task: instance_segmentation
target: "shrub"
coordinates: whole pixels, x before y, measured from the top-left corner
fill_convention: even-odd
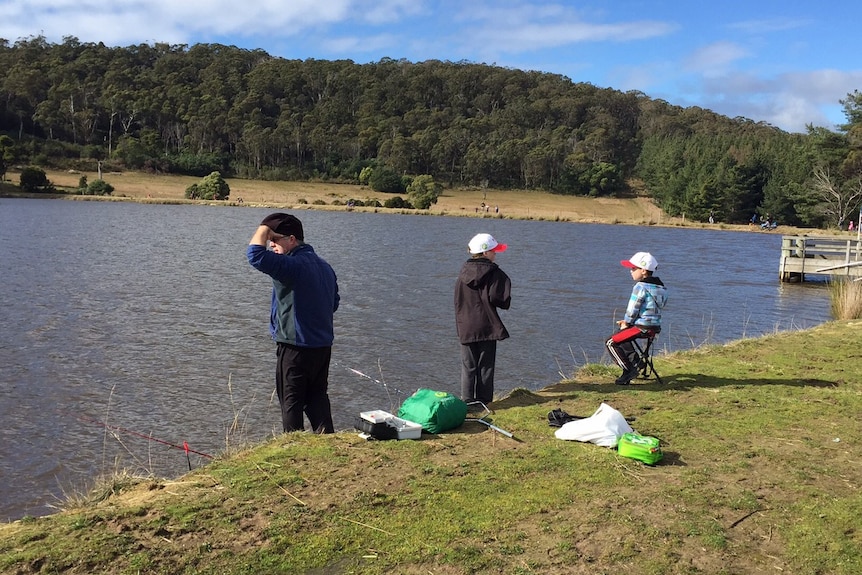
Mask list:
[[[21,189],[27,192],[46,192],[54,190],[53,184],[47,179],[45,171],[37,167],[31,166],[23,169],[20,175],[20,185]]]
[[[15,162],[16,154],[16,149],[14,141],[8,136],[3,133],[0,137],[0,181],[6,180],[5,179],[7,168]]]
[[[420,175],[413,179],[411,183],[407,186],[407,191],[414,206],[418,209],[429,209],[432,204],[436,204],[439,197],[442,192],[442,185],[434,181],[433,177],[429,175]]]
[[[389,198],[383,203],[383,207],[387,208],[408,209],[413,209],[413,207],[410,203],[399,196],[394,196],[396,197]]]
[[[88,195],[98,195],[102,196],[109,195],[114,191],[114,187],[102,179],[96,179],[88,185],[86,187]]]
[[[372,172],[369,178],[369,184],[372,189],[379,192],[390,193],[403,193],[405,190],[402,183],[402,178],[390,168],[375,168]]]
[[[185,192],[185,197],[189,199],[218,200],[224,200],[228,199],[230,192],[229,186],[224,180],[219,172],[213,172],[201,179],[198,183],[190,185]]]
[[[360,171],[358,179],[361,185],[368,185],[370,177],[374,170],[371,166],[366,166]]]
[[[211,154],[203,153],[197,154],[183,153],[170,157],[172,165],[174,171],[185,174],[204,177],[208,174],[219,172],[224,169],[228,162],[226,158],[219,154]]]

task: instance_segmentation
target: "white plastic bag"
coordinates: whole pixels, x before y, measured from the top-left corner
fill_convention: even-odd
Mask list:
[[[594,443],[601,446],[613,448],[617,446],[619,440],[622,435],[634,431],[619,411],[603,402],[593,415],[587,418],[568,422],[555,431],[555,435],[558,439],[571,440]]]

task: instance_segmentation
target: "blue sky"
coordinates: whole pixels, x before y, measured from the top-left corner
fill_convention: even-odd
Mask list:
[[[0,0],[0,37],[11,42],[40,34],[57,44],[67,36],[113,46],[163,42],[174,44],[217,43],[264,50],[272,55],[292,59],[348,59],[361,64],[382,59],[464,61],[561,74],[575,81],[626,91],[634,90],[679,106],[701,106],[731,117],[741,116],[794,132],[804,132],[807,123],[832,129],[846,120],[839,101],[862,86],[862,64],[856,39],[862,16],[862,3],[849,0],[802,1],[596,0],[546,2],[517,0],[175,0]]]

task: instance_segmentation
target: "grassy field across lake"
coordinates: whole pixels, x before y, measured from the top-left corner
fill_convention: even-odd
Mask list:
[[[470,188],[446,189],[435,205],[425,213],[439,215],[546,220],[559,221],[614,223],[634,225],[690,225],[734,229],[748,229],[748,226],[735,226],[718,223],[712,226],[667,216],[646,197],[618,198],[594,198],[558,195],[536,190],[501,190]],[[254,180],[227,179],[231,192],[228,204],[250,206],[265,206],[288,210],[309,209],[347,209],[346,205],[349,200],[378,200],[381,204],[393,195],[374,191],[366,186],[312,182],[278,182]],[[171,175],[154,175],[135,172],[102,173],[103,179],[115,188],[113,197],[154,202],[183,202],[186,188],[201,178]],[[69,171],[47,171],[48,179],[61,191],[73,191],[82,176],[92,183],[100,174]],[[6,178],[17,182],[18,173],[9,173]],[[355,208],[361,210],[375,208]]]
[[[113,172],[101,174],[103,179],[114,187],[113,196],[99,197],[74,195],[82,175],[90,182],[97,180],[100,174],[74,171],[47,170],[46,175],[64,198],[83,200],[128,201],[160,203],[200,203],[249,207],[267,207],[288,211],[310,209],[372,211],[451,216],[633,225],[687,227],[779,234],[809,233],[813,230],[780,225],[776,230],[762,230],[756,225],[722,223],[720,213],[714,224],[694,221],[689,218],[668,216],[647,197],[599,198],[560,195],[538,190],[505,190],[470,188],[446,188],[436,204],[426,211],[363,207],[347,208],[348,200],[378,200],[381,204],[394,195],[374,191],[366,186],[317,182],[292,182],[227,179],[231,191],[229,199],[221,202],[188,200],[184,198],[185,190],[192,184],[199,182],[200,178],[189,176],[147,174],[138,172]],[[9,171],[6,183],[0,183],[0,196],[34,195],[21,193],[16,183],[21,175],[17,172]]]
[[[115,472],[55,515],[0,524],[0,573],[331,574],[592,574],[665,575],[774,573],[852,575],[862,573],[862,425],[862,364],[857,360],[862,322],[851,320],[660,356],[655,361],[665,385],[639,380],[625,388],[613,385],[616,369],[590,364],[568,379],[536,393],[519,388],[492,404],[494,424],[514,435],[513,439],[469,420],[456,430],[406,441],[366,441],[350,430],[324,436],[301,433],[281,435],[259,445],[224,455],[178,479],[136,479]],[[653,468],[622,457],[613,449],[557,439],[546,415],[557,407],[573,415],[590,416],[604,401],[620,411],[637,431],[661,438],[665,458]]]

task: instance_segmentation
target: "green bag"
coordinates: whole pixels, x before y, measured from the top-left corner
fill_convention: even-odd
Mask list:
[[[626,433],[621,436],[617,447],[619,455],[641,461],[649,465],[653,465],[662,459],[663,455],[660,445],[660,440],[654,437],[648,436],[643,436],[636,433]]]
[[[398,417],[405,420],[421,425],[424,431],[431,433],[438,433],[459,427],[464,422],[467,412],[467,405],[463,400],[447,392],[436,391],[428,389],[420,388],[411,396],[406,399],[398,410]]]

